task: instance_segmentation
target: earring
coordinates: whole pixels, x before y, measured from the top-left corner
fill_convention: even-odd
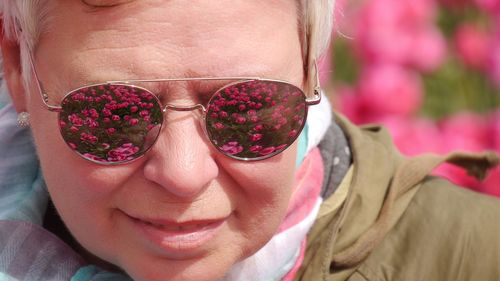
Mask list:
[[[30,114],[28,112],[24,112],[24,111],[19,113],[17,119],[18,127],[23,128],[29,127],[30,125],[29,118]]]

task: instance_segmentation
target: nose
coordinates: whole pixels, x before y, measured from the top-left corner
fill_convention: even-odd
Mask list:
[[[159,185],[173,195],[179,198],[193,198],[200,194],[219,173],[217,164],[213,156],[213,149],[204,134],[197,111],[172,111],[167,108],[162,130],[155,144],[147,154],[144,169],[144,174],[147,179]]]

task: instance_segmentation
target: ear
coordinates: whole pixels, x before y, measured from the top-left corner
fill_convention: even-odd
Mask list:
[[[23,83],[22,70],[20,56],[20,48],[18,43],[6,37],[3,28],[3,22],[0,21],[0,46],[2,55],[3,73],[4,71],[3,78],[7,84],[8,90],[15,108],[17,112],[27,111],[27,106],[26,101],[27,101],[25,89]]]

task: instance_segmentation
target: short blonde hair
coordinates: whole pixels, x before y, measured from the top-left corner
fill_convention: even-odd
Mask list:
[[[3,33],[10,39],[19,42],[21,50],[21,65],[25,84],[30,80],[30,67],[28,59],[29,52],[35,49],[39,38],[45,28],[47,9],[46,0],[0,0],[0,16],[3,22]],[[314,62],[321,57],[328,48],[330,40],[333,22],[333,18],[334,0],[298,0],[299,20],[299,28],[301,35],[304,64],[306,74],[312,73],[314,67]],[[23,30],[23,38],[20,38],[20,34],[19,30]],[[308,75],[306,80],[314,79]],[[308,81],[308,85],[313,84]]]

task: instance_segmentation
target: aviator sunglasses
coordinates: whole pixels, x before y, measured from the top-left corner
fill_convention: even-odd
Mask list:
[[[244,161],[263,160],[281,153],[295,141],[304,127],[307,116],[308,106],[318,104],[321,99],[317,65],[315,69],[316,79],[313,96],[309,99],[300,88],[285,81],[266,79],[255,77],[238,77],[167,79],[140,79],[112,81],[82,86],[68,92],[63,98],[60,105],[49,105],[49,96],[43,89],[42,84],[37,74],[32,55],[30,53],[30,61],[42,100],[48,110],[58,113],[58,123],[62,137],[70,149],[85,159],[98,164],[123,164],[140,158],[154,145],[164,125],[164,116],[169,110],[178,111],[187,111],[198,110],[202,112],[202,121],[206,136],[216,149],[228,157]],[[227,81],[228,83],[214,92],[206,104],[180,105],[162,104],[158,96],[151,91],[135,84],[141,84],[180,81]]]

